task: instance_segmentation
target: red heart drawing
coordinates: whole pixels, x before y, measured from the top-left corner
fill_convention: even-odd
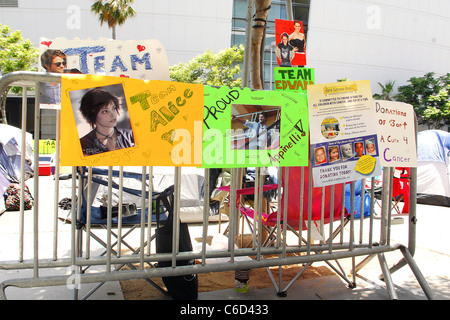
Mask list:
[[[52,43],[52,41],[42,41],[41,44],[46,46],[49,47]]]
[[[137,48],[139,52],[143,51],[147,48],[145,46],[137,45]]]
[[[127,78],[128,78],[130,77],[123,74],[121,74],[120,77]]]

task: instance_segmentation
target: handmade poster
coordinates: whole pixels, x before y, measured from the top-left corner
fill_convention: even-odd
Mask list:
[[[375,100],[376,117],[378,128],[378,143],[380,155],[380,162],[382,167],[417,167],[417,159],[415,125],[415,119],[413,106],[405,103],[388,101],[381,101]]]
[[[314,69],[310,68],[284,67],[275,67],[274,70],[275,90],[283,90],[301,92],[307,93],[308,85],[315,83],[315,76]]]
[[[163,45],[157,40],[123,41],[101,38],[97,40],[87,39],[45,38],[40,38],[40,56],[39,71],[43,72],[81,74],[91,74],[106,75],[147,80],[169,80],[168,59]],[[42,83],[40,90],[40,102],[45,108],[60,109],[61,95],[61,87],[59,83]]]
[[[314,186],[319,187],[357,180],[381,174],[379,146],[378,147],[376,115],[369,81],[351,81],[326,84],[309,85],[308,90],[308,101],[310,120],[310,129],[311,141],[310,145],[311,163],[313,170]]]
[[[306,66],[306,40],[302,21],[297,20],[291,21],[287,20],[275,19],[275,39],[276,45],[275,50],[276,52],[278,65],[283,67],[300,66]]]
[[[255,167],[284,166],[308,166],[308,135],[309,127],[306,94],[292,92],[270,91],[253,91],[248,88],[211,87],[205,86],[205,94],[203,120],[203,168]]]
[[[165,81],[143,80],[106,76],[85,75],[62,75],[62,106],[61,115],[62,119],[61,140],[61,165],[68,166],[201,166],[201,151],[203,104],[203,86],[198,84],[189,84]]]

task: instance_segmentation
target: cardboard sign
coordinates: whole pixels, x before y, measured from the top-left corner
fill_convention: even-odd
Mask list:
[[[308,166],[308,135],[309,127],[306,94],[276,91],[253,91],[248,88],[243,89],[237,88],[222,87],[218,88],[205,86],[205,95],[203,121],[203,168],[255,167],[282,166]]]
[[[295,21],[275,19],[275,34],[277,61],[279,65],[284,67],[297,66],[306,66],[306,40],[302,21],[295,20]]]
[[[382,167],[417,167],[416,135],[415,132],[415,119],[413,106],[405,103],[388,101],[375,101],[375,106],[378,128],[378,142],[380,154],[380,162]]]
[[[89,74],[106,75],[147,80],[169,80],[169,74],[167,54],[163,45],[157,40],[136,40],[124,41],[101,38],[97,40],[87,39],[74,39],[70,40],[65,38],[41,38],[39,48],[41,57],[47,50],[62,50],[66,56],[67,65],[64,69],[69,73],[73,68],[84,74]],[[41,63],[39,71],[45,72],[46,70]]]
[[[163,81],[148,81],[118,77],[85,75],[64,75],[62,79],[62,95],[61,164],[65,166],[201,166],[201,149],[203,102],[203,85]]]
[[[301,92],[307,93],[308,85],[315,83],[315,76],[314,69],[310,68],[300,68],[294,67],[290,68],[286,67],[279,67],[274,69],[275,90],[283,90]]]
[[[313,168],[314,186],[317,187],[352,181],[381,174],[377,133],[375,106],[373,102],[369,81],[354,81],[327,84],[313,85],[308,86],[308,102],[310,118],[311,138],[311,164]]]

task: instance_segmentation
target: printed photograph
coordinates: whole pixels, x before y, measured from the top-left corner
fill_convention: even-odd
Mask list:
[[[123,88],[122,84],[112,85],[92,88],[72,91],[69,94],[76,122],[79,137],[84,156],[88,156],[121,149],[129,148],[135,146],[135,142]]]
[[[231,129],[231,150],[275,150],[279,148],[280,142],[280,129],[281,107],[277,106],[245,105],[239,104],[232,105]]]

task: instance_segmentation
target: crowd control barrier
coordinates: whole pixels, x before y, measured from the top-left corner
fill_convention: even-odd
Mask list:
[[[240,210],[241,189],[238,183],[241,168],[231,169],[231,184],[228,188],[229,193],[228,246],[224,249],[211,249],[207,244],[210,211],[208,197],[204,197],[201,250],[183,251],[179,248],[180,229],[180,196],[183,186],[181,182],[182,167],[174,167],[174,185],[166,190],[154,192],[152,182],[152,167],[133,168],[121,167],[95,168],[73,167],[65,175],[69,180],[62,180],[59,162],[60,147],[59,142],[60,122],[57,121],[55,166],[53,195],[40,189],[39,154],[35,151],[33,161],[34,177],[26,181],[20,176],[21,197],[20,209],[17,213],[17,236],[0,245],[17,248],[17,258],[0,262],[0,270],[32,270],[28,277],[6,279],[0,285],[0,298],[7,299],[9,287],[23,288],[46,287],[74,284],[74,298],[78,299],[78,285],[136,279],[146,279],[152,283],[154,278],[236,270],[276,267],[301,264],[307,266],[317,262],[325,262],[353,288],[356,283],[356,275],[373,257],[378,257],[382,273],[390,298],[397,299],[391,273],[406,265],[410,267],[428,299],[433,299],[433,294],[414,260],[416,232],[416,196],[417,168],[410,169],[409,233],[408,244],[393,243],[390,238],[393,171],[389,168],[384,169],[380,216],[374,217],[375,196],[372,188],[370,213],[355,216],[355,182],[350,183],[351,210],[344,210],[345,183],[325,188],[313,188],[307,174],[310,167],[278,169],[277,184],[272,187],[278,191],[276,214],[269,217],[259,214],[263,197],[263,182],[257,169],[254,192],[254,207],[251,214]],[[61,82],[60,75],[32,72],[15,72],[0,78],[0,94],[9,86],[20,86],[24,88],[22,95],[22,140],[19,144],[22,154],[26,154],[27,120],[34,117],[34,151],[39,150],[40,115],[39,86],[41,82]],[[155,228],[170,216],[172,220],[172,253],[156,253],[149,244],[155,239]],[[100,209],[92,204],[93,188],[105,187],[109,196],[118,189],[120,205],[114,208],[110,200]],[[241,214],[245,215],[252,227],[252,242],[248,247],[239,248],[236,242]],[[67,203],[70,208],[68,215],[61,217],[61,201],[60,186],[63,182],[70,185],[71,194]],[[65,253],[60,250],[62,239],[60,233],[61,225],[70,223],[70,251]],[[298,279],[299,274],[286,285],[272,277],[276,295],[285,295],[292,284]],[[24,210],[24,184],[31,186],[34,203],[31,210]],[[404,257],[390,269],[384,254],[400,250]],[[339,263],[342,259],[361,257],[362,263],[352,265],[352,270],[344,271]],[[35,88],[35,110],[33,115],[27,114],[27,101],[30,87]],[[136,208],[127,206],[122,197],[131,194],[141,200]],[[210,169],[204,169],[204,191],[210,188]],[[43,211],[41,205],[51,197],[53,203],[53,212]],[[92,239],[103,244],[104,249],[101,253],[91,250]],[[288,204],[297,202],[299,210],[292,219]],[[289,192],[292,179],[297,180],[298,195]],[[125,241],[131,232],[138,232],[137,242]],[[43,216],[51,217],[52,225],[39,224]],[[324,238],[318,240],[312,233],[313,224]],[[298,241],[287,243],[288,233],[296,234]],[[195,264],[177,265],[177,261],[194,260]],[[72,272],[60,274],[49,271],[63,268]],[[169,261],[168,267],[154,267],[160,261]],[[270,234],[264,238],[261,231],[266,226]],[[226,263],[214,263],[215,258],[225,258]],[[25,171],[25,157],[21,157],[21,170]],[[318,207],[312,204],[317,197],[321,203]],[[31,215],[31,226],[23,225]],[[94,234],[98,229],[102,230],[101,237]],[[25,230],[31,227],[30,237]],[[24,248],[32,248],[30,255]],[[96,272],[88,272],[95,265]],[[60,111],[55,110],[57,120]],[[44,245],[52,250],[42,249]],[[45,226],[45,236],[41,231]]]

